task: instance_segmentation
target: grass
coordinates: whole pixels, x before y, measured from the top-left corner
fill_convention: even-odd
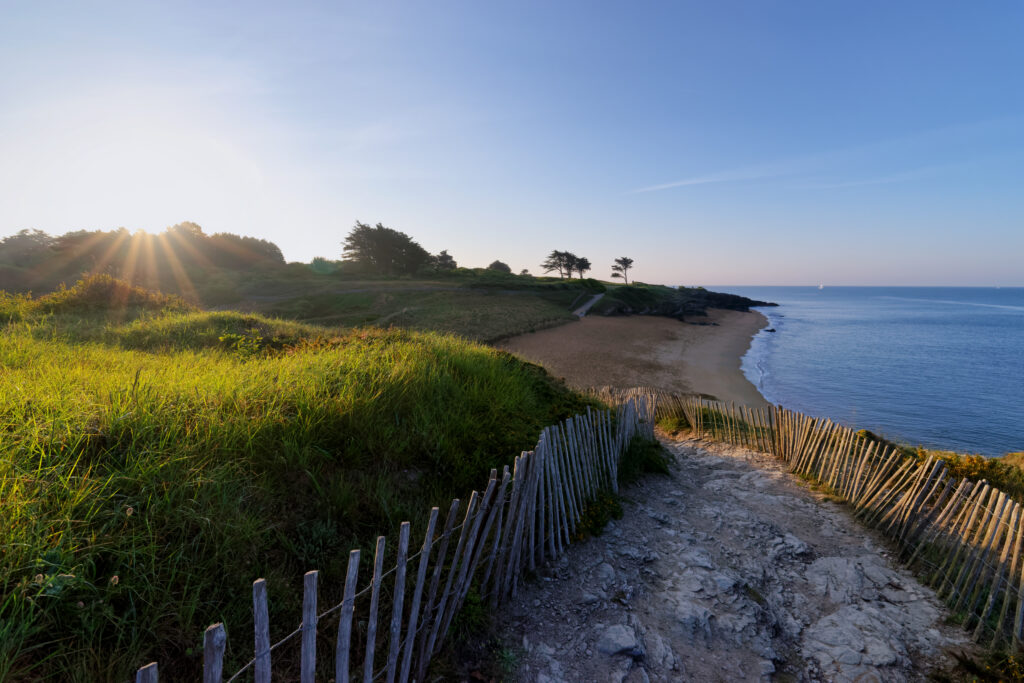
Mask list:
[[[253,578],[266,577],[270,589],[272,638],[293,625],[303,570],[320,568],[323,604],[339,599],[347,549],[372,546],[372,539],[483,483],[487,471],[534,445],[541,428],[582,410],[587,402],[547,376],[541,368],[452,335],[396,329],[339,330],[234,313],[203,313],[172,301],[162,308],[144,298],[104,310],[94,305],[87,287],[57,299],[0,296],[0,414],[0,510],[0,679],[125,680],[139,664],[156,659],[170,679],[197,677],[201,631],[212,621],[224,621],[236,636],[235,660],[252,630],[247,600]]]
[[[489,342],[515,335],[566,323],[576,319],[569,308],[580,293],[580,289],[563,289],[516,291],[460,289],[452,290],[411,290],[326,293],[299,297],[271,304],[265,308],[267,314],[325,325],[346,326],[372,325],[401,327],[410,329],[451,332],[476,341]]]

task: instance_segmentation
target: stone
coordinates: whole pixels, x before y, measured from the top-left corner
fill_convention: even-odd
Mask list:
[[[638,643],[635,631],[627,626],[618,624],[609,627],[604,630],[597,642],[596,647],[599,652],[608,655],[628,654],[632,655],[634,651],[638,650]]]
[[[712,622],[715,618],[713,613],[708,608],[691,601],[683,600],[676,606],[675,617],[691,641],[699,636],[709,640],[712,636]]]
[[[616,575],[614,568],[609,564],[605,562],[598,566],[595,575],[596,579],[600,582],[602,586],[606,586],[615,581]]]

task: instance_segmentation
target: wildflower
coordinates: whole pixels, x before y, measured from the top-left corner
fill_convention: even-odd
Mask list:
[[[78,602],[77,603],[77,607],[81,609],[82,608],[84,608],[84,602],[80,601]]]
[[[34,577],[34,582],[37,584],[42,584],[44,581],[44,577],[42,573],[38,574]]]
[[[110,578],[110,584],[113,585],[117,585],[119,582],[119,576],[115,575]]]
[[[133,507],[129,506],[126,510],[126,516],[130,516],[129,517],[133,515],[134,511]]]

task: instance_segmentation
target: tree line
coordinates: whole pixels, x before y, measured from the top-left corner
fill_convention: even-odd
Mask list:
[[[458,265],[454,258],[445,250],[436,255],[431,254],[406,233],[387,227],[380,223],[373,226],[357,221],[343,243],[343,259],[373,273],[386,276],[422,274],[426,270],[441,272],[457,270]],[[581,278],[593,268],[590,260],[568,251],[553,250],[541,265],[543,273],[558,272],[560,278],[572,278],[575,273]],[[629,285],[628,271],[632,268],[633,260],[627,257],[621,257],[614,260],[611,277],[624,279]],[[511,267],[499,260],[495,260],[486,269],[511,274]],[[528,271],[524,269],[519,275],[529,275]]]
[[[104,273],[150,288],[177,291],[182,276],[219,270],[253,271],[284,266],[284,257],[277,245],[267,240],[227,233],[207,234],[194,222],[182,222],[156,234],[119,228],[114,230],[77,230],[56,237],[39,230],[24,230],[0,240],[0,289],[15,291],[30,289],[49,289],[61,282],[70,283],[87,274]]]

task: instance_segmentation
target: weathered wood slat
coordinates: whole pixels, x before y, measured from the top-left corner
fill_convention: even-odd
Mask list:
[[[476,509],[479,504],[479,492],[472,491],[465,517],[463,521],[458,541],[436,611],[433,625],[430,630],[430,634],[427,645],[427,657],[432,657],[435,653],[435,649],[441,625],[444,619],[447,605],[451,592],[451,588],[455,577],[457,565],[461,557]]]
[[[271,663],[268,609],[266,583],[264,579],[260,578],[253,583],[252,591],[254,626],[254,680],[258,683],[269,683],[271,679]]]
[[[158,683],[158,667],[157,662],[152,662],[138,669],[135,680],[136,683]]]
[[[318,583],[318,572],[314,570],[306,573],[303,578],[303,593],[300,677],[301,683],[314,683],[316,674],[316,649],[318,616],[317,611]]]
[[[427,571],[429,564],[434,535],[439,514],[439,508],[433,506],[430,513],[423,543],[421,547],[417,577],[412,599],[403,652],[401,670],[399,680],[404,682],[409,680],[415,648],[417,629],[419,621],[420,608]]]
[[[363,683],[372,683],[374,671],[374,659],[376,651],[377,629],[377,624],[382,577],[386,538],[380,535],[377,539],[374,563],[374,570],[371,582],[371,599],[367,623],[367,633],[363,672]]]
[[[360,550],[356,549],[350,552],[347,567],[346,579],[344,589],[342,607],[340,615],[335,657],[335,682],[340,683],[347,683],[349,679],[352,623],[360,557]]]
[[[460,502],[457,498],[451,503],[437,553],[428,596],[423,613],[424,627],[421,631],[417,646],[418,660],[417,679],[422,680],[426,672],[426,667],[431,656],[427,648],[430,631],[429,625],[435,614],[435,600],[440,583],[440,579],[445,563],[447,551],[452,533],[456,521]]]
[[[399,543],[396,562],[395,585],[392,600],[392,616],[389,631],[389,651],[387,663],[386,678],[387,683],[393,683],[398,672],[398,660],[401,647],[401,631],[403,615],[407,557],[411,526],[409,522],[403,522],[400,527]]]
[[[223,660],[226,643],[226,632],[223,623],[217,623],[208,627],[204,634],[204,660],[203,679],[204,683],[221,683],[223,679]]]

